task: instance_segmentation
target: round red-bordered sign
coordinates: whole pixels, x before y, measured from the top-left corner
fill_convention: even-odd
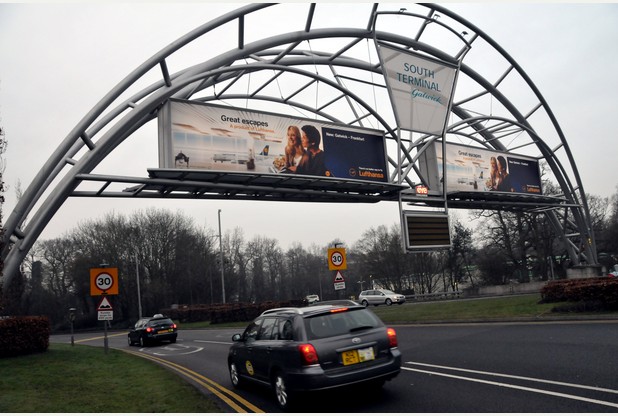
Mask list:
[[[107,292],[113,285],[114,284],[114,280],[113,276],[106,272],[102,272],[95,277],[95,282],[94,280],[95,285],[99,290],[103,292]]]
[[[344,255],[339,251],[333,251],[330,258],[331,262],[334,266],[338,267],[342,265],[344,261]]]

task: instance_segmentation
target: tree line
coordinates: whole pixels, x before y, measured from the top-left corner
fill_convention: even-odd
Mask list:
[[[56,325],[66,321],[69,308],[74,307],[85,321],[95,319],[99,298],[90,295],[90,269],[106,265],[119,268],[119,294],[110,298],[114,313],[114,321],[136,321],[139,314],[138,283],[143,316],[150,316],[173,305],[215,304],[225,302],[253,302],[298,300],[309,294],[318,294],[323,300],[357,296],[362,289],[382,287],[406,294],[457,291],[465,285],[478,286],[565,278],[568,266],[567,255],[544,214],[500,211],[475,211],[469,215],[483,225],[474,229],[460,221],[455,214],[451,215],[451,249],[413,253],[403,253],[400,224],[367,229],[358,241],[346,247],[348,268],[343,272],[346,282],[346,290],[335,290],[333,280],[336,272],[328,270],[327,249],[335,246],[335,241],[306,247],[298,242],[284,250],[275,239],[262,236],[247,239],[240,228],[222,235],[223,264],[220,260],[219,237],[213,230],[197,226],[192,219],[183,214],[152,208],[126,215],[114,213],[83,223],[60,238],[38,241],[27,255],[20,277],[14,279],[8,292],[3,295],[3,315],[48,315]],[[618,261],[618,193],[610,198],[589,197],[600,262],[609,268]]]

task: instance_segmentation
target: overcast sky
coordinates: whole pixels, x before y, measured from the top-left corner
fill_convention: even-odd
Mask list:
[[[0,4],[0,124],[5,130],[8,143],[3,176],[6,188],[3,215],[5,221],[15,206],[17,181],[25,189],[55,149],[82,117],[118,82],[155,53],[185,33],[238,5],[209,3],[162,3],[134,3]],[[616,193],[618,148],[616,129],[618,81],[618,3],[558,4],[445,3],[449,8],[476,25],[500,44],[527,72],[545,97],[563,129],[573,153],[587,193],[606,197]],[[277,239],[284,249],[297,241],[307,247],[313,243],[322,246],[337,238],[348,246],[352,246],[369,227],[399,224],[397,203],[343,205],[329,204],[267,203],[238,201],[130,200],[103,200],[88,198],[72,198],[67,201],[42,234],[43,239],[59,237],[90,218],[100,218],[108,212],[129,213],[150,207],[160,207],[191,216],[197,224],[217,231],[217,210],[222,209],[221,218],[223,233],[240,226],[248,239],[259,235]],[[147,176],[146,168],[159,167],[155,137],[141,154],[139,161],[127,158],[125,163],[135,163],[141,173],[135,176]]]

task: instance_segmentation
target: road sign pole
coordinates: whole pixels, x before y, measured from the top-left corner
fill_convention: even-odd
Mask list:
[[[108,354],[108,340],[107,325],[108,321],[106,319],[104,322],[104,350],[105,354]]]

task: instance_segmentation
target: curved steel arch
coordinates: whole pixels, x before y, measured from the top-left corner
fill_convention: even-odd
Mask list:
[[[104,97],[74,128],[51,156],[21,198],[5,224],[3,258],[5,263],[3,287],[7,287],[28,252],[48,222],[69,196],[205,198],[229,197],[232,188],[239,200],[270,193],[273,200],[289,196],[298,200],[322,197],[316,190],[296,190],[276,185],[263,186],[257,179],[243,188],[211,183],[208,178],[160,177],[140,178],[90,174],[119,144],[156,117],[158,109],[170,98],[223,103],[244,101],[249,108],[273,105],[285,106],[289,112],[305,112],[319,118],[365,127],[365,123],[385,131],[387,139],[398,144],[388,155],[389,163],[394,169],[391,188],[366,190],[344,187],[337,193],[327,197],[342,202],[373,202],[400,198],[406,203],[470,208],[541,210],[547,214],[564,242],[573,264],[578,265],[583,256],[589,264],[596,264],[596,250],[587,203],[581,180],[564,135],[547,103],[525,72],[497,43],[474,25],[442,6],[413,4],[420,12],[379,10],[379,4],[372,5],[365,19],[357,27],[312,29],[319,5],[309,5],[304,27],[299,30],[272,36],[245,44],[245,17],[275,6],[271,4],[252,4],[223,15],[195,29],[160,51],[132,72]],[[369,47],[369,40],[385,42],[403,48],[414,49],[443,60],[460,63],[460,71],[476,86],[481,88],[479,93],[455,98],[451,113],[458,120],[448,125],[447,138],[465,137],[484,147],[505,151],[521,148],[533,148],[541,153],[536,158],[547,163],[562,190],[562,195],[517,201],[501,200],[483,204],[473,196],[417,198],[409,189],[424,181],[415,163],[428,143],[439,136],[401,137],[391,109],[376,104],[389,101],[380,65],[357,50],[364,39]],[[221,27],[238,24],[237,46],[223,53],[170,75],[167,65],[176,52]],[[502,76],[492,83],[464,61],[465,52],[482,40],[510,66]],[[524,114],[500,90],[500,85],[513,71],[520,76],[538,101],[530,113]],[[535,130],[528,118],[542,110],[547,115],[558,137],[557,143],[553,148],[544,134]],[[433,25],[446,31],[459,46],[450,54],[426,38]],[[487,95],[503,107],[505,115],[477,115],[478,109],[466,108]],[[376,30],[377,23],[383,16],[412,20],[404,33]],[[160,79],[141,91],[131,93],[131,88],[157,66],[161,69]],[[242,82],[251,87],[252,75],[258,76],[267,72],[275,73],[250,91],[239,89]],[[293,97],[313,88],[317,91],[315,107]],[[328,47],[339,48],[314,51],[311,43],[322,39],[346,41],[341,45],[327,43]],[[78,190],[82,183],[104,183],[97,191]],[[332,94],[328,101],[317,105],[318,88],[327,88],[323,95]],[[565,152],[567,165],[572,169],[572,179],[557,154],[558,149]],[[52,190],[51,185],[66,166],[72,166]],[[135,184],[139,186],[118,191],[110,189],[121,184]],[[279,95],[265,93],[275,84],[279,87]],[[131,95],[115,107],[111,106],[125,94]],[[298,87],[293,77],[299,77],[307,82]],[[25,219],[41,204],[27,224]],[[410,28],[417,29],[414,37],[409,36]]]

